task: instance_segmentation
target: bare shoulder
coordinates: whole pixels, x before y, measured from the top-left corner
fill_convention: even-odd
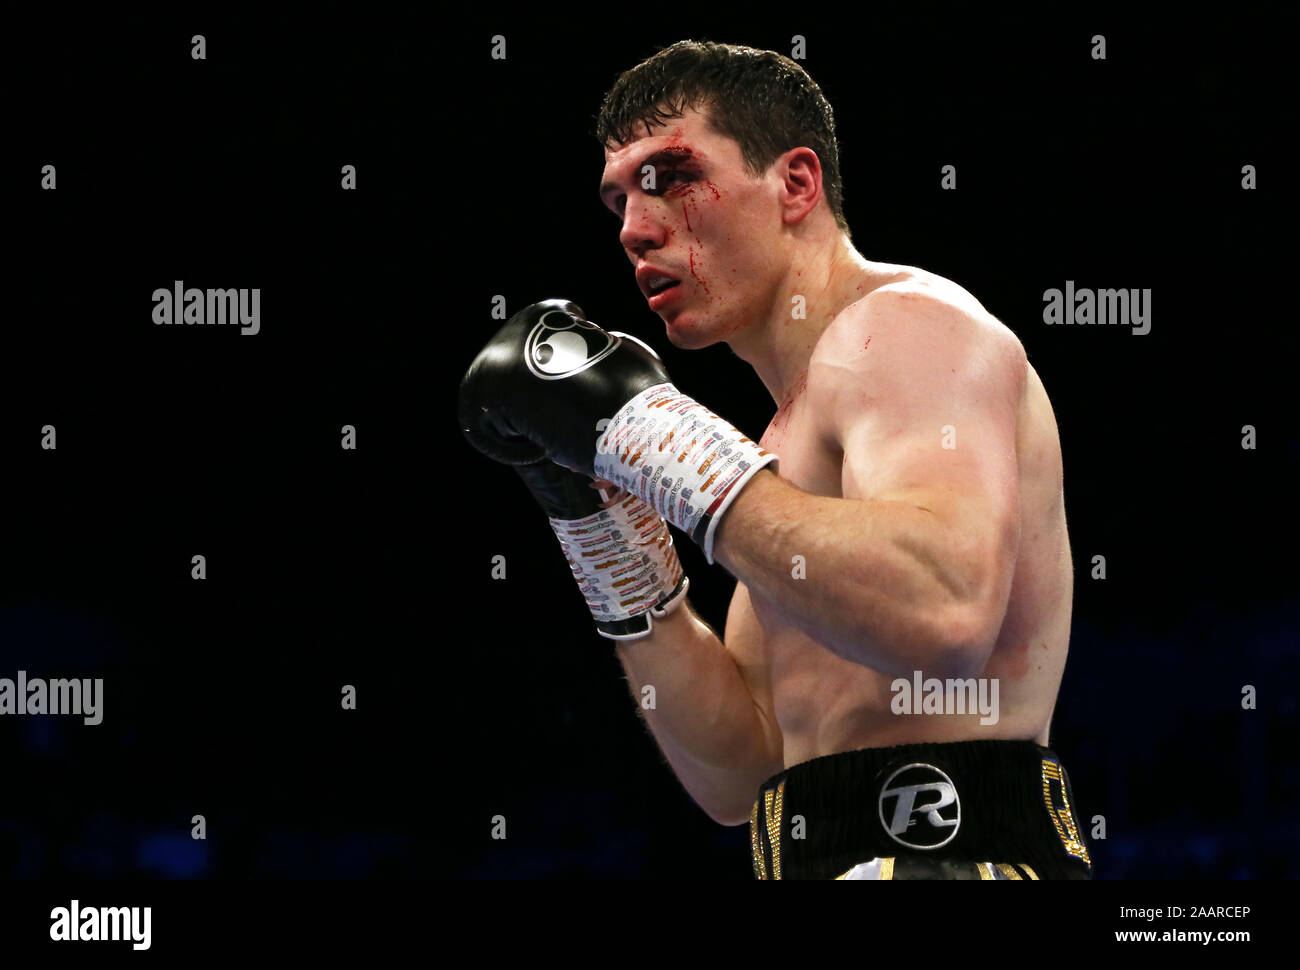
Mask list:
[[[1027,360],[1023,346],[1014,333],[988,311],[964,288],[939,276],[919,270],[911,270],[876,288],[843,310],[821,336],[810,361],[810,378],[817,371],[818,381],[829,389],[852,378],[867,376],[884,387],[941,381],[948,384],[976,381],[987,387],[991,383],[1019,393],[1027,380]]]

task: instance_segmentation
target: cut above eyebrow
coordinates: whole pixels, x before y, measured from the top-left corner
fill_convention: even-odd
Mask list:
[[[638,170],[646,165],[650,165],[656,168],[681,166],[693,163],[706,157],[690,148],[682,146],[668,146],[645,157],[638,166]],[[601,198],[609,192],[618,190],[619,186],[612,182],[603,182],[598,190]]]

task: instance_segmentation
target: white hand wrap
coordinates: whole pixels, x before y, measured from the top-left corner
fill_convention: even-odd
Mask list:
[[[618,640],[640,639],[652,633],[652,618],[663,618],[683,601],[689,584],[685,578],[666,522],[637,496],[630,494],[612,506],[578,520],[549,519],[601,635]]]
[[[598,440],[595,467],[597,477],[608,480],[640,498],[701,545],[708,563],[713,564],[713,540],[722,514],[757,470],[779,459],[742,434],[738,429],[677,389],[670,382],[646,388],[621,407]]]

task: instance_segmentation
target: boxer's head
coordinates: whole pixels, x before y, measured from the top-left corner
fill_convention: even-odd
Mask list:
[[[842,188],[832,110],[816,84],[796,62],[776,53],[729,45],[683,41],[664,49],[622,75],[604,99],[595,133],[606,151],[600,198],[621,220],[620,242],[637,269],[637,284],[667,325],[669,338],[680,347],[700,347],[713,343],[768,315],[795,256],[795,239],[849,231],[842,210]],[[656,298],[660,275],[680,282]]]

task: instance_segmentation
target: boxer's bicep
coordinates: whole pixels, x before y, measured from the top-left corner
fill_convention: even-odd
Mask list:
[[[1025,371],[1024,351],[1010,334],[951,306],[909,294],[907,299],[881,299],[860,318],[853,344],[873,336],[865,354],[839,354],[834,376],[838,384],[827,415],[829,435],[842,452],[842,497],[901,503],[934,519],[929,553],[961,592],[979,602],[988,628],[995,629],[1005,608],[1018,547],[1019,513],[1016,420]]]
[[[959,418],[944,421],[938,414],[917,428],[884,432],[868,418],[849,427],[844,435],[843,497],[899,504],[923,513],[935,523],[929,534],[935,545],[926,550],[944,566],[945,575],[961,578],[954,590],[1004,601],[1017,554],[1020,522],[1013,423],[1008,431],[1001,422],[966,409]]]
[[[897,414],[864,412],[850,417],[837,437],[843,453],[841,482],[843,498],[916,503],[951,525],[965,520],[971,528],[987,528],[1019,520],[1015,410],[969,396],[950,394],[911,409],[911,421],[900,423]]]

